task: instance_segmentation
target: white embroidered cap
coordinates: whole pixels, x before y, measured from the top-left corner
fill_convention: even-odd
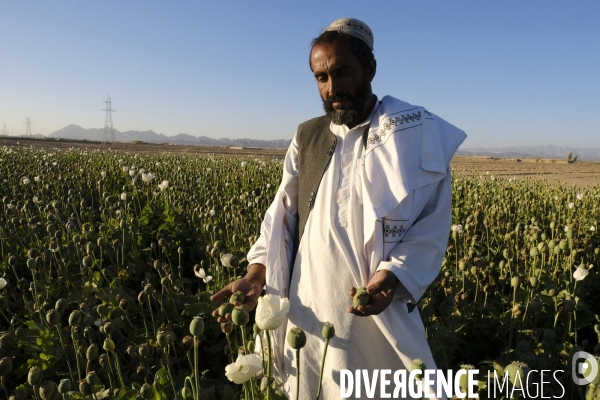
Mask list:
[[[371,30],[368,25],[361,21],[357,19],[351,18],[341,18],[331,23],[323,32],[328,31],[335,31],[355,37],[361,40],[366,43],[372,51],[374,42],[373,34]]]

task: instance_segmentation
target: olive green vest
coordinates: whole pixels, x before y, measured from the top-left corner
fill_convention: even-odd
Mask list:
[[[329,117],[325,116],[321,116],[307,121],[299,125],[297,132],[298,154],[298,220],[297,229],[295,237],[294,258],[309,215],[314,204],[315,198],[318,194],[319,185],[326,169],[335,151],[337,143],[337,138],[329,128],[331,121]],[[363,144],[366,144],[368,130],[368,126],[363,133]]]

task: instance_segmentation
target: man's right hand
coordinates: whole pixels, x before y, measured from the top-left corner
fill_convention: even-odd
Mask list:
[[[249,312],[255,307],[262,291],[262,290],[266,283],[266,267],[261,264],[251,264],[248,268],[248,273],[242,278],[230,283],[211,297],[211,301],[218,301],[230,296],[237,291],[241,291],[245,296],[245,301],[243,304],[236,301],[235,306],[243,305]],[[217,308],[212,314],[217,319],[219,323],[224,323],[231,319],[231,314],[228,313],[225,317],[219,316]]]

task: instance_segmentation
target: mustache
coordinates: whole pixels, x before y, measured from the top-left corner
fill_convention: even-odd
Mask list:
[[[337,93],[337,94],[330,96],[323,100],[326,103],[330,105],[334,102],[348,100],[355,102],[355,100],[353,96],[349,93]]]

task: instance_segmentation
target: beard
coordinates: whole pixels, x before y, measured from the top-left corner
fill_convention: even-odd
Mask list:
[[[326,99],[321,98],[322,100],[324,111],[334,124],[339,125],[347,125],[355,120],[365,112],[369,104],[371,93],[370,83],[365,76],[357,88],[354,97],[349,93],[344,92],[331,96]],[[343,100],[350,100],[353,104],[350,109],[335,110],[332,103]]]

